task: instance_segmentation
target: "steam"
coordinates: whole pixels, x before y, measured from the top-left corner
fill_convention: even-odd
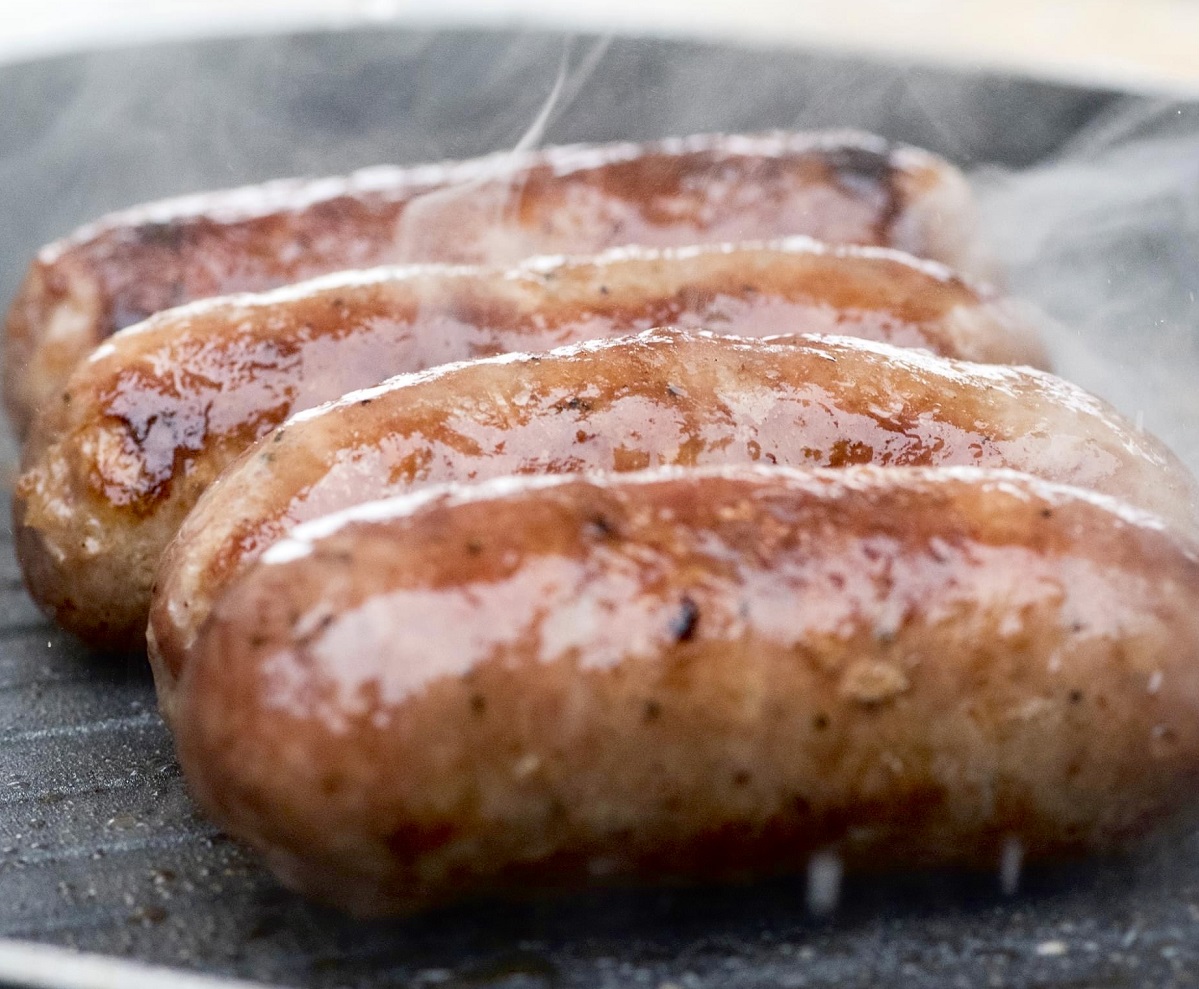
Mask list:
[[[593,76],[613,40],[611,35],[606,35],[593,42],[574,69],[570,68],[571,41],[566,39],[563,44],[563,51],[556,80],[545,103],[526,132],[517,143],[513,150],[514,155],[531,149],[542,141],[548,124],[556,113],[569,107],[581,90]]]
[[[1063,324],[1049,342],[1058,372],[1108,399],[1147,431],[1159,435],[1196,471],[1199,467],[1199,140],[1195,110],[1164,102],[1137,104],[1098,119],[1043,165],[1016,173],[986,168],[973,176],[982,203],[984,234],[1008,269],[1010,290],[1038,302]]]
[[[482,229],[495,229],[497,239],[508,237],[507,231],[518,228],[511,215],[521,192],[514,176],[524,153],[541,145],[553,117],[567,108],[596,70],[611,43],[611,36],[605,36],[592,44],[575,67],[571,67],[571,41],[564,40],[556,77],[544,102],[527,128],[508,153],[491,158],[477,177],[466,183],[425,193],[407,204],[399,221],[396,240],[398,260],[418,259],[426,255],[428,242],[453,236],[453,221],[465,209],[483,213]],[[478,197],[478,188],[506,178],[511,179],[507,189],[494,196]],[[507,250],[497,249],[496,256],[518,258],[525,253],[517,242]],[[451,250],[442,255],[453,255]]]
[[[843,875],[843,861],[835,852],[826,851],[813,854],[808,864],[805,898],[808,909],[814,917],[828,917],[834,913],[840,901]]]
[[[1006,896],[1013,896],[1018,892],[1023,864],[1024,853],[1023,844],[1018,838],[1008,837],[1003,845],[1000,858],[999,875],[1000,891]]]
[[[1199,111],[1166,99],[1117,101],[1039,165],[1018,171],[983,165],[970,175],[980,201],[984,240],[1000,260],[1010,292],[1042,306],[1059,324],[1048,343],[1058,373],[1107,399],[1144,429],[1163,438],[1195,472],[1199,472],[1199,217]],[[493,169],[469,185],[427,194],[404,212],[401,244],[411,244],[444,234],[443,208],[469,201],[478,185],[511,174],[521,152],[540,146],[551,121],[565,113],[601,65],[612,39],[594,43],[573,69],[565,46],[549,95],[509,155],[496,158]],[[957,142],[952,125],[937,116],[943,104],[919,107],[932,132],[950,149]],[[515,226],[504,221],[520,190],[514,185],[486,206],[497,231]],[[839,101],[852,115],[876,113],[881,92],[868,85],[856,99]],[[810,119],[811,105],[799,111],[797,126],[831,126],[842,122],[834,118]],[[917,77],[907,83],[908,98],[923,105],[928,96]]]

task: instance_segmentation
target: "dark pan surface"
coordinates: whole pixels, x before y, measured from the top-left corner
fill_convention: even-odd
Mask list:
[[[154,197],[286,175],[331,173],[381,161],[416,161],[477,154],[515,144],[541,107],[565,58],[568,69],[545,141],[640,139],[695,131],[854,124],[935,149],[968,166],[1000,165],[980,172],[988,225],[1018,288],[1069,324],[1055,344],[1063,371],[1138,413],[1195,465],[1199,448],[1199,307],[1199,109],[1193,104],[988,75],[929,70],[814,54],[635,40],[564,39],[553,35],[375,30],[171,45],[0,67],[0,299],[6,305],[35,247],[106,210]],[[605,894],[536,905],[476,906],[407,922],[356,924],[284,894],[251,859],[192,813],[145,671],[134,663],[97,665],[40,618],[22,589],[9,544],[0,548],[0,934],[297,986],[610,987],[926,986],[1103,987],[1199,985],[1199,833],[1163,842],[1132,860],[1029,875],[1018,897],[1001,897],[997,878],[929,876],[848,883],[840,910],[827,922],[808,916],[800,881],[742,890]]]

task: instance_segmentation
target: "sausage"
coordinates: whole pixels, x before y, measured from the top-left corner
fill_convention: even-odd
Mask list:
[[[236,437],[243,444],[296,412],[397,374],[501,352],[538,350],[665,325],[703,326],[735,335],[760,336],[802,332],[858,336],[972,361],[1047,366],[1050,361],[1038,334],[1048,321],[1031,307],[969,282],[944,267],[888,249],[826,244],[801,236],[763,244],[724,244],[672,249],[622,248],[589,257],[536,257],[513,267],[419,265],[341,273],[267,293],[224,297],[169,310],[117,335],[76,368],[55,400],[37,414],[23,453],[32,463],[70,432],[82,444],[82,433],[103,419],[121,423],[142,464],[143,484],[168,487],[179,470],[211,446]]]
[[[1032,863],[1118,849],[1192,806],[1199,778],[1199,558],[1193,545],[1117,501],[1005,471],[970,468],[869,468],[807,472],[743,468],[591,477],[519,478],[395,498],[304,525],[268,552],[220,597],[179,686],[176,746],[192,794],[223,829],[254,846],[287,886],[360,914],[404,912],[480,895],[531,893],[601,883],[732,881],[798,871],[816,854],[838,854],[847,868],[876,871],[942,866],[994,869],[1013,845]]]
[[[149,650],[164,711],[170,716],[172,689],[212,601],[236,572],[297,524],[359,503],[439,482],[476,482],[499,475],[607,470],[625,472],[663,465],[723,465],[755,462],[799,466],[967,464],[1008,467],[1120,496],[1192,530],[1199,504],[1194,479],[1169,451],[1081,389],[1039,371],[963,363],[861,340],[817,337],[762,341],[676,330],[656,330],[634,337],[584,344],[540,355],[507,355],[404,376],[295,416],[245,452],[199,500],[162,558],[150,617]],[[73,597],[102,615],[127,605],[127,587],[132,537],[123,527],[109,536],[113,550],[91,586],[78,558],[63,578],[85,589]],[[17,533],[18,546],[26,545],[27,527]]]
[[[536,257],[514,267],[420,265],[341,273],[267,293],[224,297],[166,311],[113,338],[70,376],[60,395],[36,416],[24,452],[31,462],[51,444],[104,418],[123,422],[131,446],[145,459],[155,445],[159,462],[143,464],[146,484],[169,485],[180,465],[171,465],[176,453],[190,462],[210,444],[258,435],[290,414],[399,373],[518,349],[527,352],[664,325],[702,326],[746,337],[799,332],[860,336],[967,360],[1048,366],[1039,331],[1048,322],[1032,308],[965,280],[942,266],[888,249],[824,244],[804,236],[761,244],[728,244],[669,249],[626,247],[590,257]],[[148,435],[168,429],[180,442]]]
[[[971,197],[962,175],[945,161],[923,152],[858,133],[832,132],[743,136],[702,136],[651,143],[568,147],[443,165],[370,169],[344,178],[282,182],[152,204],[103,218],[40,251],[8,316],[4,390],[11,419],[22,436],[35,409],[52,400],[77,362],[110,334],[163,309],[230,292],[264,290],[329,272],[409,261],[508,263],[536,254],[589,253],[632,242],[656,247],[807,234],[824,240],[892,246],[969,270],[978,268]]]
[[[46,552],[59,556],[62,569],[103,565],[103,535],[94,555],[84,545],[94,532],[122,533],[122,554],[142,545],[146,585],[154,560],[205,486],[243,449],[290,414],[399,373],[488,353],[547,349],[557,344],[623,333],[664,322],[713,325],[736,335],[828,330],[989,359],[1044,361],[1029,314],[933,265],[882,248],[828,248],[805,238],[770,246],[664,250],[629,248],[588,260],[540,259],[513,270],[426,267],[335,275],[315,283],[259,296],[206,301],[162,314],[115,337],[75,370],[59,400],[40,413],[23,454],[27,474],[17,498],[53,505],[60,532],[47,538]]]

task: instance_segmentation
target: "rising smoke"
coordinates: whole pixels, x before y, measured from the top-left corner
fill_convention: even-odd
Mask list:
[[[1059,372],[1107,398],[1170,444],[1193,469],[1199,469],[1199,155],[1199,112],[1165,100],[1121,107],[1118,113],[1099,117],[1044,163],[1018,172],[984,168],[973,176],[982,204],[985,233],[1007,267],[1012,290],[1039,303],[1063,323],[1051,344]]]

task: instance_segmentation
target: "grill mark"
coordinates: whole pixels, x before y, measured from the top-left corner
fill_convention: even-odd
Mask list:
[[[180,831],[165,834],[157,833],[110,842],[66,847],[58,849],[42,849],[19,853],[16,857],[26,867],[41,867],[92,858],[98,853],[103,857],[116,856],[166,850],[193,842],[198,843],[218,837],[221,832],[212,826],[203,829]],[[0,875],[4,870],[5,860],[0,857]]]
[[[875,231],[880,243],[888,243],[892,228],[902,212],[904,204],[901,190],[899,186],[900,173],[895,164],[893,147],[889,144],[881,151],[860,147],[847,146],[830,149],[825,153],[830,180],[852,193],[859,194],[863,186],[875,188],[884,200],[875,225]]]
[[[94,675],[89,675],[85,670],[72,674],[44,675],[32,678],[22,678],[18,676],[11,676],[7,678],[0,677],[0,693],[43,687],[57,687],[78,684],[94,683]]]
[[[51,802],[68,798],[93,796],[136,789],[144,783],[143,779],[135,777],[122,778],[100,783],[93,782],[77,784],[73,786],[62,786],[43,791],[35,791],[19,790],[11,794],[0,795],[0,807],[13,807],[34,802]]]

